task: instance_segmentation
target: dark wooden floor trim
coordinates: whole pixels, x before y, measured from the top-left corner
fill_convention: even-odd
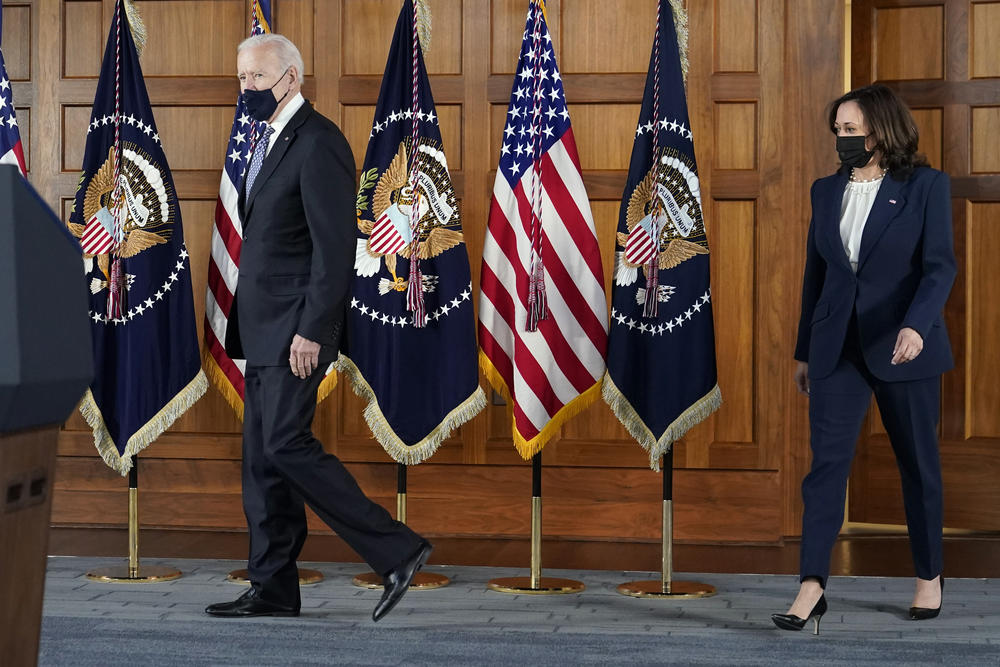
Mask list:
[[[732,573],[792,574],[798,571],[799,541],[790,539],[779,545],[674,544],[674,569],[678,571]],[[580,541],[562,539],[543,541],[543,568],[553,568],[657,571],[660,567],[660,545],[655,543]],[[906,535],[864,535],[841,537],[833,551],[832,573],[836,575],[913,576],[912,564]],[[140,556],[148,558],[194,558],[245,559],[247,552],[246,533],[210,531],[145,529],[140,534]],[[435,550],[430,563],[435,564],[529,567],[530,552],[528,539],[506,539],[434,537]],[[945,537],[945,573],[953,577],[1000,577],[1000,535]],[[48,553],[56,555],[127,557],[127,531],[123,528],[52,527]],[[318,534],[308,537],[301,560],[325,562],[361,562],[355,553],[335,535]]]

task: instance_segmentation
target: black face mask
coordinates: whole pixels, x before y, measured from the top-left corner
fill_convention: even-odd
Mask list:
[[[874,150],[870,151],[865,149],[865,143],[866,137],[858,136],[838,136],[836,140],[836,147],[840,160],[846,166],[854,168],[861,168],[867,165],[874,153]]]
[[[245,89],[242,94],[244,104],[249,115],[255,120],[263,122],[268,121],[273,115],[281,101],[285,99],[290,91],[290,87],[280,99],[276,99],[272,92],[273,88],[281,81],[288,72],[290,68],[288,68],[270,88],[263,90]]]

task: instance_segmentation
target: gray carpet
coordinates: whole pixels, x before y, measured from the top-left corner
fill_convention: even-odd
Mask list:
[[[615,593],[616,585],[636,575],[606,571],[546,571],[546,575],[578,578],[589,586],[583,594],[559,596],[511,596],[485,590],[485,582],[492,577],[525,574],[518,570],[482,568],[431,568],[452,577],[453,585],[434,591],[412,591],[384,621],[374,625],[369,616],[380,592],[353,588],[349,577],[362,569],[352,564],[310,564],[328,577],[322,583],[302,588],[303,608],[300,618],[230,620],[209,618],[202,613],[205,604],[235,598],[242,588],[224,581],[226,573],[242,564],[229,561],[169,561],[186,575],[175,582],[147,585],[98,584],[83,577],[85,571],[120,561],[76,558],[50,558],[39,665],[94,665],[428,665],[557,664],[821,665],[896,664],[1000,665],[1000,616],[994,611],[1000,589],[998,580],[949,580],[943,616],[920,624],[904,619],[912,590],[911,579],[833,577],[828,587],[830,610],[821,623],[821,636],[777,631],[770,622],[769,613],[785,609],[796,587],[794,577],[747,575],[683,575],[716,585],[719,595],[701,600],[652,601],[625,597]]]

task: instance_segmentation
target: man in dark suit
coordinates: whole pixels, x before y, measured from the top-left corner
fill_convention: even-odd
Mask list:
[[[233,602],[210,605],[205,611],[214,616],[237,617],[299,614],[300,598],[296,561],[307,534],[304,501],[385,579],[385,591],[372,616],[377,621],[397,603],[432,550],[430,544],[365,496],[338,458],[325,452],[310,430],[323,371],[337,356],[344,325],[355,250],[355,166],[350,146],[336,125],[314,110],[300,93],[303,64],[297,48],[282,35],[268,34],[249,38],[239,46],[238,73],[248,114],[262,123],[239,197],[243,236],[237,292],[234,297],[225,344],[231,358],[246,360],[243,446],[243,501],[250,534],[250,590]]]

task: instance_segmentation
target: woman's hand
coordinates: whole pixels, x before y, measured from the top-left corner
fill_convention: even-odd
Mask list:
[[[807,396],[809,395],[808,364],[805,362],[798,361],[797,363],[794,375],[794,381],[799,392]]]
[[[891,364],[895,365],[911,361],[919,355],[923,347],[923,341],[921,336],[911,328],[907,327],[900,330],[893,352]]]

